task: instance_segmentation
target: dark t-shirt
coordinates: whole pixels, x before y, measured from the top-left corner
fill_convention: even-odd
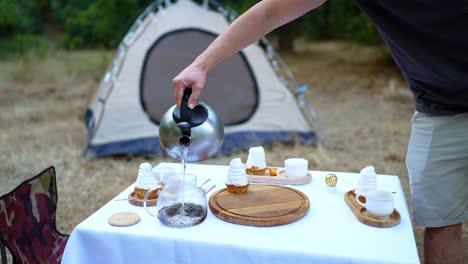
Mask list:
[[[384,40],[391,51],[393,57],[405,76],[414,95],[416,110],[425,113],[437,115],[447,115],[468,112],[468,0],[453,0],[449,1],[431,0],[354,0],[364,13],[372,20],[379,30]]]

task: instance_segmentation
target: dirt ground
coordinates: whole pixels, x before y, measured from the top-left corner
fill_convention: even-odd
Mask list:
[[[162,161],[174,161],[167,158],[158,156],[122,156],[90,160],[80,157],[84,145],[85,127],[82,120],[89,98],[97,88],[104,71],[113,55],[111,51],[82,51],[72,53],[58,52],[40,57],[30,56],[0,62],[0,194],[7,193],[22,181],[31,177],[52,164],[56,167],[57,173],[59,200],[57,216],[58,229],[69,234],[75,226],[135,181],[138,167],[141,162],[147,161],[154,165]],[[373,165],[380,174],[399,175],[410,207],[408,177],[405,165],[406,148],[410,133],[410,121],[413,111],[412,96],[400,72],[381,48],[356,46],[340,42],[323,42],[310,44],[300,43],[297,52],[292,54],[282,54],[284,59],[300,82],[310,87],[307,96],[318,113],[322,137],[327,139],[329,144],[315,147],[292,144],[279,144],[266,147],[269,165],[281,166],[285,157],[296,156],[308,158],[311,170],[321,170],[357,172],[365,166]],[[414,225],[414,232],[420,257],[423,262],[422,242],[423,229]],[[203,163],[227,165],[230,159],[244,153],[235,154],[208,160]],[[465,224],[464,235],[466,241],[468,229]]]

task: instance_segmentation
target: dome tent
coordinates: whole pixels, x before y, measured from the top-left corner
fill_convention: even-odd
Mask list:
[[[87,135],[87,143],[84,152],[85,156],[98,157],[116,154],[156,154],[161,152],[158,135],[158,124],[163,114],[175,103],[172,79],[196,58],[237,16],[235,12],[212,0],[199,4],[189,0],[156,1],[139,16],[120,44],[115,57],[104,76],[100,86],[93,97],[86,113]],[[200,100],[211,106],[222,117],[225,127],[225,135],[221,153],[228,153],[255,145],[263,145],[275,142],[287,142],[316,143],[316,134],[312,126],[315,113],[308,103],[304,95],[305,87],[300,87],[292,74],[267,40],[263,38],[258,42],[237,53],[215,67],[209,74],[206,86]]]

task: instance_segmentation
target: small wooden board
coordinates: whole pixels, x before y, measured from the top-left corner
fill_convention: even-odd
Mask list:
[[[265,175],[248,175],[249,177],[250,182],[255,183],[277,184],[298,185],[306,184],[311,182],[312,178],[312,176],[310,172],[304,177],[294,178],[296,177],[289,177],[285,174],[285,170],[282,168],[276,168],[277,172],[277,176],[270,176],[269,174],[269,170],[267,169],[265,173]]]
[[[128,195],[128,200],[130,204],[137,206],[143,207],[144,205],[144,199],[139,199],[133,192]],[[157,198],[155,199],[148,199],[147,202],[147,206],[155,206],[157,203]]]
[[[133,225],[139,222],[141,217],[137,214],[132,212],[120,212],[112,215],[108,218],[109,225],[110,224],[114,226],[121,227],[123,227]]]
[[[220,190],[211,195],[209,202],[209,206],[211,210],[218,218],[231,223],[253,226],[276,226],[291,223],[300,219],[306,214],[310,206],[309,198],[303,193],[295,189],[283,186],[258,184],[250,184],[247,192],[240,194],[235,194],[228,192],[226,188]]]
[[[390,227],[395,226],[399,224],[401,219],[400,213],[395,209],[390,216],[383,217],[379,217],[372,215],[367,212],[366,208],[356,202],[356,196],[352,190],[351,191],[346,192],[344,196],[345,201],[352,211],[353,213],[360,222],[367,225],[375,227]]]

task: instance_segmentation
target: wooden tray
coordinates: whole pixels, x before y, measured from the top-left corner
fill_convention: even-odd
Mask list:
[[[228,192],[226,188],[220,190],[211,195],[209,202],[209,206],[211,210],[218,218],[231,223],[253,226],[276,226],[291,223],[300,219],[307,213],[310,205],[308,197],[303,193],[295,189],[283,186],[274,185],[250,184],[247,192],[240,194],[235,194]]]
[[[395,209],[390,216],[382,217],[373,216],[367,212],[366,208],[356,202],[356,196],[352,190],[349,191],[344,194],[344,200],[351,209],[353,213],[361,223],[371,226],[376,227],[390,227],[395,226],[399,224],[401,219],[400,213]]]
[[[128,195],[128,200],[130,204],[137,206],[143,207],[144,205],[144,199],[140,199],[135,196],[134,192],[133,192]],[[147,202],[147,206],[155,206],[157,203],[157,198],[155,199],[148,199]]]
[[[310,172],[304,177],[297,178],[289,177],[285,174],[285,170],[282,168],[274,168],[278,171],[276,176],[270,176],[269,174],[269,170],[267,169],[265,173],[266,174],[261,176],[253,175],[248,175],[251,183],[256,183],[277,184],[298,185],[306,184],[311,182],[312,178],[312,176]]]

